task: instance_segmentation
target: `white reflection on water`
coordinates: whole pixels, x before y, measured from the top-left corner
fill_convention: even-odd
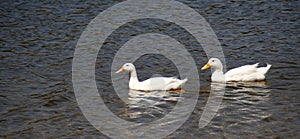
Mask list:
[[[231,135],[242,133],[242,130],[248,130],[247,125],[256,125],[263,121],[267,120],[272,115],[266,111],[269,108],[270,94],[271,89],[269,87],[267,82],[263,81],[261,82],[228,82],[227,84],[217,83],[212,82],[210,85],[210,88],[206,88],[204,92],[210,92],[207,104],[212,104],[207,106],[203,113],[199,122],[199,127],[204,126],[211,128],[221,129],[228,132],[237,132]],[[218,108],[216,103],[220,101],[222,99],[222,103],[218,111],[216,111]],[[208,126],[202,124],[204,123],[211,120]],[[231,136],[228,138],[237,138],[237,136]]]
[[[259,128],[255,129],[252,128],[253,125],[262,125],[260,124],[267,120],[273,115],[270,113],[268,113],[270,97],[271,93],[267,82],[234,82],[226,84],[226,91],[224,95],[223,101],[216,118],[216,121],[222,122],[218,124],[212,124],[211,127],[216,128],[220,128],[227,134],[223,135],[228,138],[239,138],[240,135],[245,132],[249,132],[249,134],[255,134],[261,132]]]
[[[168,91],[142,91],[134,90],[130,89],[129,91],[127,104],[128,106],[126,112],[126,116],[130,118],[139,118],[146,115],[152,117],[157,118],[157,115],[164,115],[168,113],[176,104],[180,95],[180,94],[174,92]]]
[[[268,119],[271,115],[265,111],[267,103],[269,102],[270,90],[267,82],[263,81],[264,82],[231,82],[226,84],[218,83],[210,83],[210,95],[207,104],[209,104],[204,111],[199,122],[200,127],[205,127],[211,120],[214,124],[214,118],[221,118],[223,122],[223,126],[217,128],[222,128],[225,130],[230,130],[233,128],[239,128],[243,129],[243,125],[247,123],[250,124],[256,123]],[[144,122],[149,122],[158,118],[160,118],[170,112],[176,104],[180,99],[180,95],[181,94],[167,91],[149,91],[149,92],[133,90],[129,90],[127,105],[126,111],[124,116],[128,118],[133,119]],[[222,103],[219,109],[219,104],[217,103]],[[215,127],[215,125],[211,125],[209,126]],[[235,129],[236,131],[240,132],[239,130]],[[151,118],[152,120],[148,119],[146,118]],[[223,102],[221,101],[223,98]]]
[[[227,85],[226,94],[224,98],[225,99],[231,99],[235,100],[244,104],[257,104],[268,101],[271,89],[269,89],[266,81],[261,81],[259,82],[236,82],[228,83]]]
[[[147,91],[147,92],[135,90],[130,90],[129,93],[128,101],[129,107],[133,108],[136,107],[152,107],[156,105],[163,104],[161,103],[166,103],[167,100],[173,101],[177,101],[178,97],[179,96],[174,96],[174,93],[173,95],[168,91]]]
[[[225,90],[226,84],[222,83],[221,83],[212,82],[210,88],[211,86],[210,93],[210,94],[205,108],[203,112],[203,114],[199,120],[199,128],[204,128],[213,118],[217,112],[219,108],[223,98]]]

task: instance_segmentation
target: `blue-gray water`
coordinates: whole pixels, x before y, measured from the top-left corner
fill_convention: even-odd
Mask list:
[[[299,12],[300,3],[296,1],[214,1],[180,0],[191,7],[202,15],[212,27],[223,47],[228,69],[247,64],[260,62],[263,67],[266,62],[273,65],[267,77],[267,82],[261,82],[253,84],[231,84],[227,86],[223,102],[217,114],[208,126],[202,129],[198,129],[198,122],[209,94],[210,77],[210,71],[200,71],[201,89],[198,103],[190,117],[180,129],[166,137],[169,138],[300,138],[300,132],[300,85],[300,74]],[[76,44],[82,32],[90,21],[103,10],[122,1],[1,1],[0,5],[1,9],[0,58],[0,137],[19,138],[108,138],[93,127],[85,118],[77,105],[72,86],[72,59]],[[107,89],[101,93],[113,112],[125,119],[140,122],[146,122],[160,118],[171,110],[177,100],[167,100],[156,105],[151,110],[146,110],[139,104],[131,104],[139,109],[129,109],[120,102],[111,98],[115,98],[112,94],[111,86],[107,83]],[[173,24],[158,20],[149,20],[145,19],[131,23],[114,34],[117,39],[107,40],[106,46],[112,46],[127,40],[129,35],[135,35],[136,30],[140,33],[151,32],[167,32],[175,38],[181,39],[182,43],[188,45],[196,45],[198,44],[180,32],[181,28]],[[158,55],[146,55],[135,62],[140,79],[145,79],[155,74],[170,76],[176,75],[173,64],[165,58]],[[101,58],[97,60],[96,67],[97,71],[96,76],[97,84],[102,84],[100,75],[107,72],[102,67],[110,66],[109,60]],[[194,52],[198,54],[195,58],[199,68],[205,64],[207,58],[203,50],[195,46]],[[140,111],[144,114],[131,115]],[[172,94],[173,99],[180,96]],[[106,52],[114,47],[107,47]]]

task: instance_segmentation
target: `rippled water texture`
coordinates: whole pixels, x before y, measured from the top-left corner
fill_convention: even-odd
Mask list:
[[[198,123],[209,95],[210,89],[210,71],[200,71],[201,89],[196,107],[184,125],[166,138],[285,138],[300,138],[300,104],[299,85],[300,81],[299,12],[300,3],[296,1],[257,1],[253,2],[243,1],[194,1],[180,0],[201,14],[212,27],[222,45],[226,59],[228,69],[247,64],[260,62],[263,67],[267,62],[273,65],[268,75],[266,82],[228,84],[221,106],[215,117],[205,128],[199,129]],[[122,1],[2,1],[0,4],[1,8],[0,59],[0,137],[17,138],[60,138],[65,137],[108,138],[93,127],[85,118],[78,107],[72,86],[72,60],[76,44],[82,32],[91,20],[101,12]],[[121,118],[131,121],[147,123],[160,118],[169,113],[180,98],[179,94],[167,92],[153,92],[149,94],[144,94],[140,92],[129,92],[128,104],[124,104],[113,92],[111,84],[100,77],[103,74],[107,74],[106,68],[111,66],[111,56],[109,52],[114,49],[115,45],[122,44],[136,34],[150,32],[165,32],[189,48],[195,55],[196,64],[199,68],[206,63],[207,58],[204,52],[196,41],[180,27],[169,22],[158,20],[148,20],[144,19],[128,23],[112,34],[106,42],[103,51],[105,55],[99,54],[96,64],[96,81],[102,97],[111,110]],[[160,55],[145,55],[135,62],[140,80],[144,80],[156,74],[167,76],[178,76],[177,70],[169,60]],[[125,74],[121,74],[119,78],[123,78]],[[105,85],[105,89],[98,86]]]

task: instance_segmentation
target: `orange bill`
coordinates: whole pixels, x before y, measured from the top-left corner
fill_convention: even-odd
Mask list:
[[[124,71],[125,70],[122,66],[118,71],[114,72],[118,74],[119,73]]]
[[[206,65],[201,68],[201,70],[204,70],[210,68],[211,66],[208,62]]]

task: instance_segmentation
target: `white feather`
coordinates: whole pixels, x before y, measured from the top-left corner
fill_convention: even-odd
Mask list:
[[[269,65],[268,63],[266,67],[257,67],[259,63],[258,63],[251,65],[246,65],[236,68],[230,70],[224,74],[223,72],[223,68],[222,64],[220,60],[216,58],[211,58],[208,62],[208,63],[213,69],[212,77],[212,81],[221,82],[225,80],[226,81],[256,81],[265,80],[266,78],[266,74],[271,67],[270,63]]]
[[[123,68],[123,69],[128,71],[130,72],[130,76],[129,87],[130,89],[147,91],[162,90],[181,89],[183,85],[187,82],[187,79],[181,80],[174,77],[156,77],[150,78],[146,80],[140,82],[138,79],[134,65],[130,63],[127,63],[123,65],[121,69]]]

